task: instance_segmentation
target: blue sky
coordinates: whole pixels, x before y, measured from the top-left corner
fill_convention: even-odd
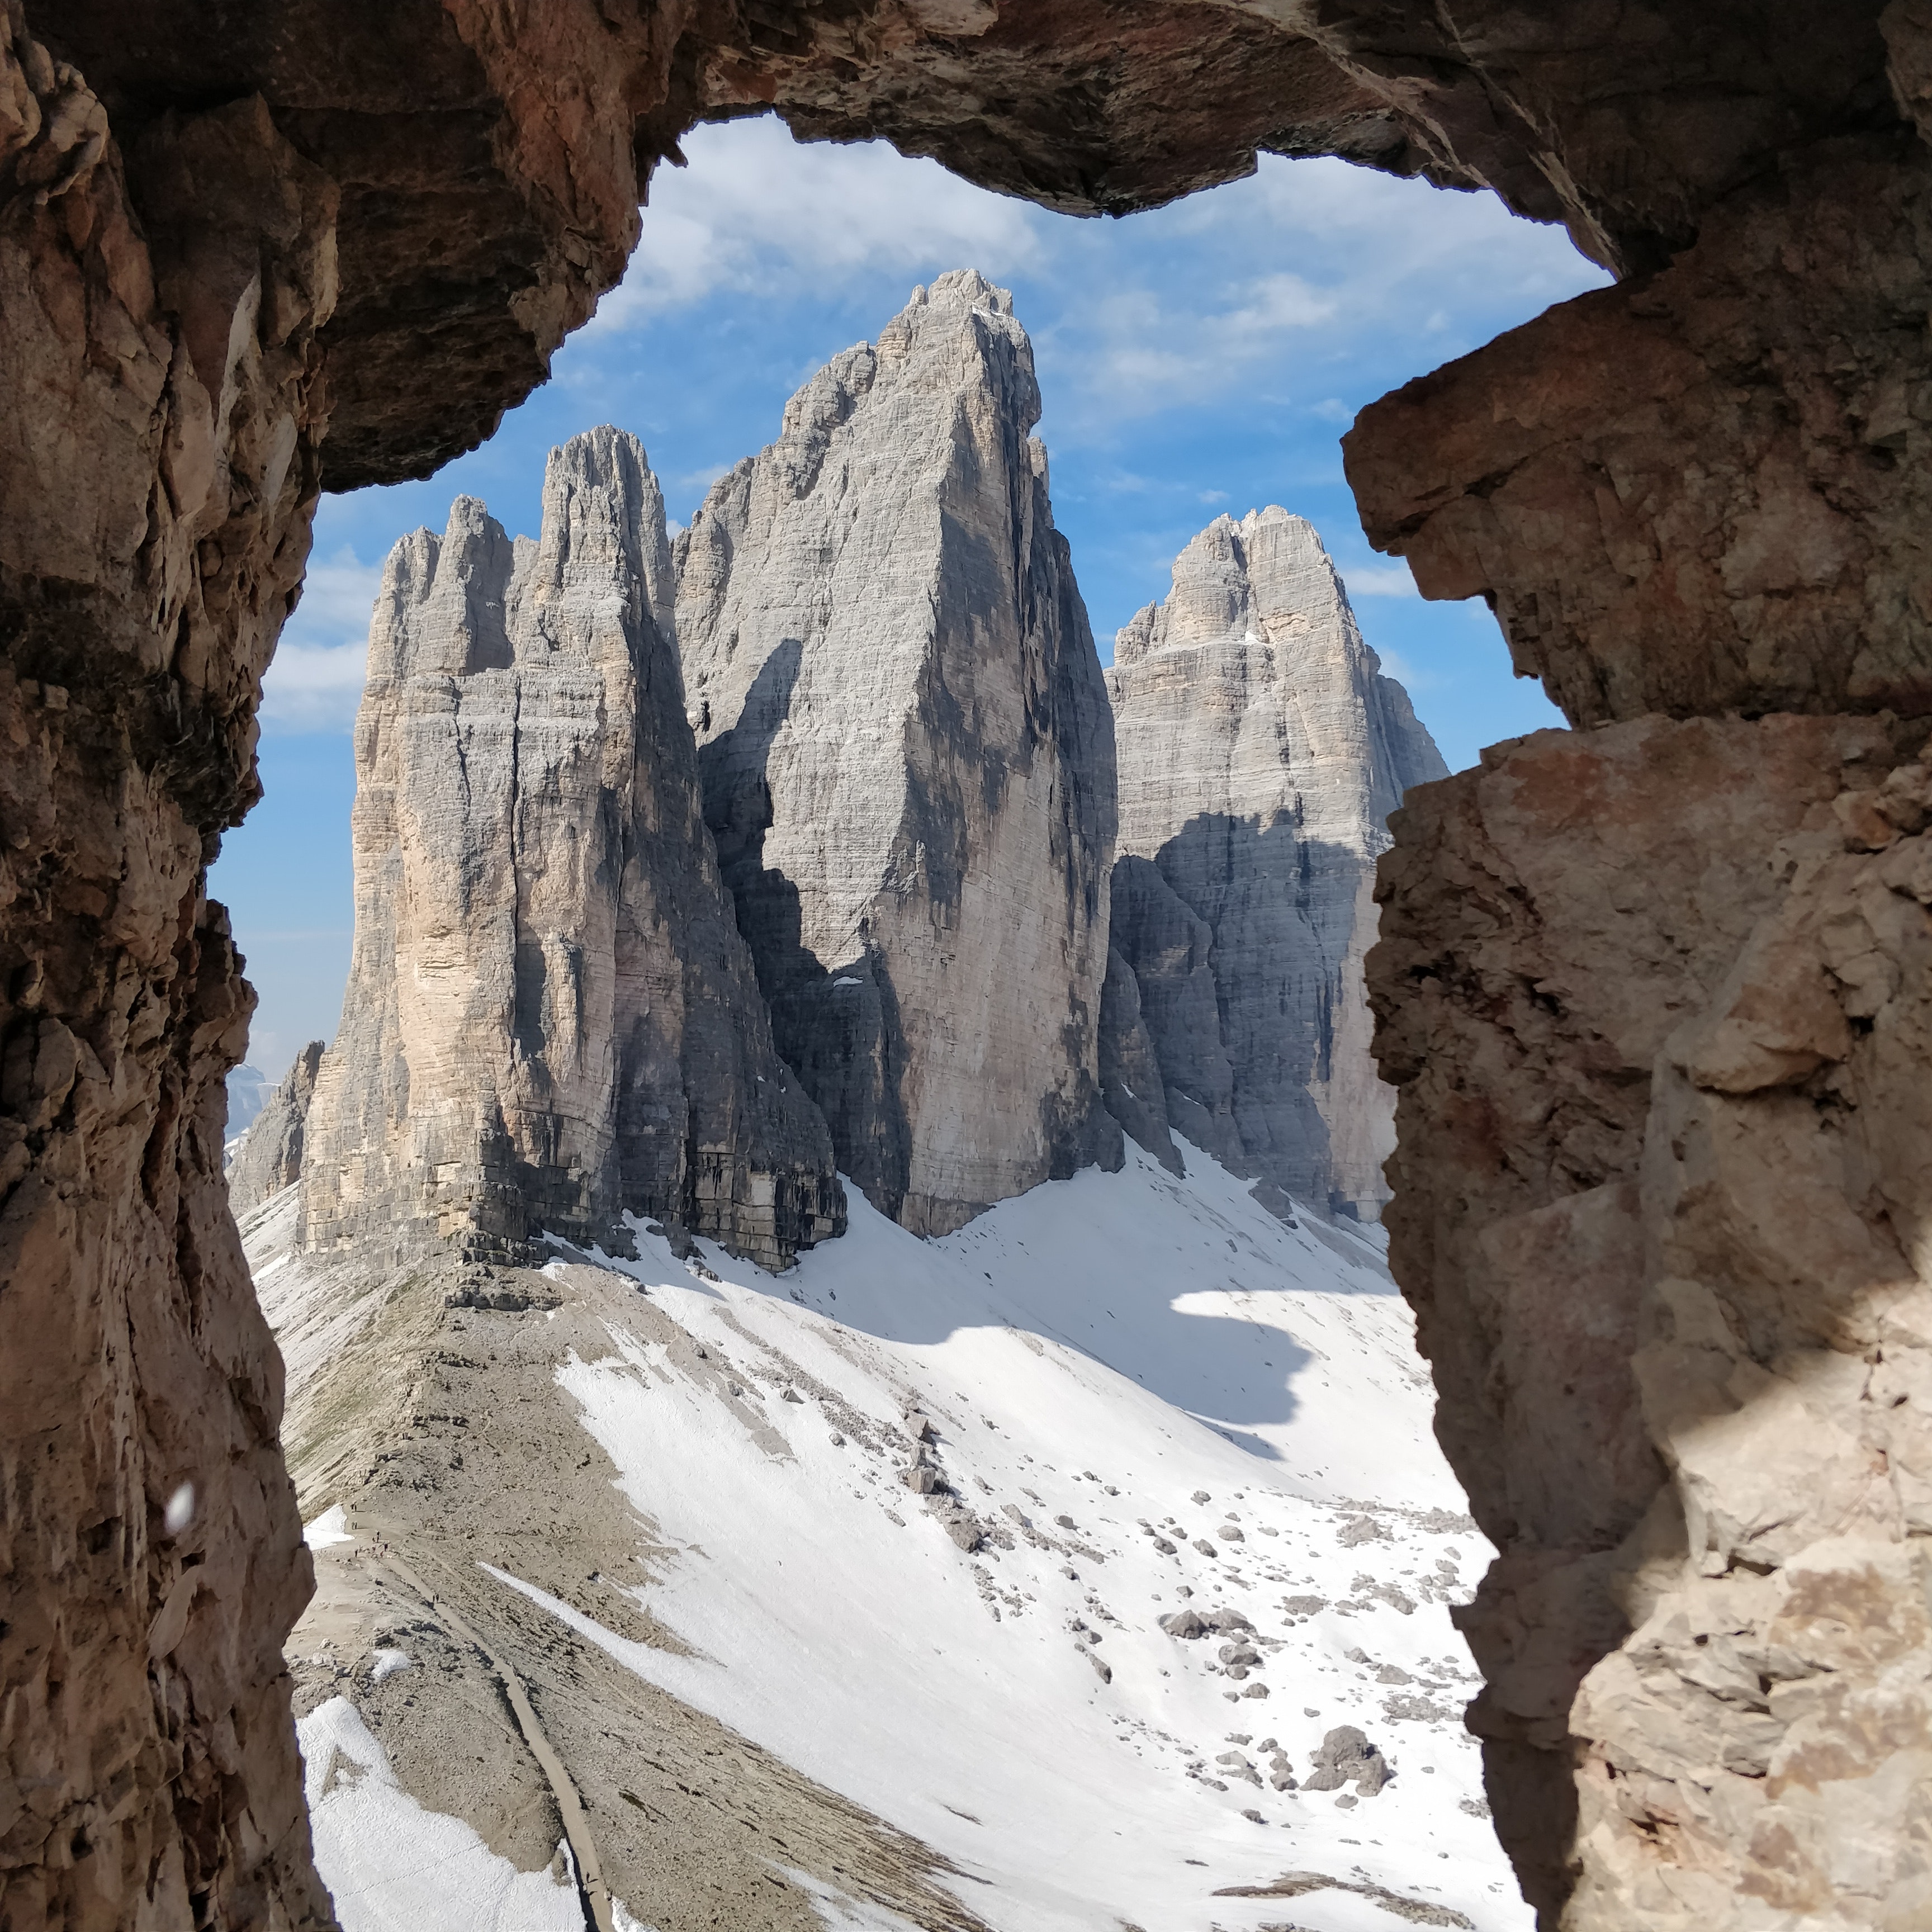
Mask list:
[[[551,380],[506,419],[491,442],[423,482],[324,499],[305,592],[267,679],[260,760],[266,796],[243,828],[229,835],[212,876],[261,997],[248,1058],[277,1077],[306,1039],[333,1036],[350,956],[352,722],[370,607],[388,549],[410,529],[442,526],[456,494],[477,495],[512,531],[535,534],[544,456],[555,442],[608,421],[643,438],[676,521],[687,520],[712,478],[775,435],[785,398],[832,353],[878,333],[920,280],[969,266],[1009,288],[1035,346],[1056,522],[1067,536],[1102,655],[1137,608],[1165,595],[1174,556],[1214,516],[1277,502],[1315,523],[1344,574],[1364,630],[1457,769],[1486,743],[1561,721],[1535,685],[1514,679],[1497,627],[1484,606],[1423,604],[1402,566],[1368,549],[1342,476],[1338,437],[1364,404],[1604,278],[1556,230],[1516,220],[1491,196],[1451,194],[1327,160],[1264,160],[1256,176],[1124,221],[1076,220],[988,194],[883,146],[800,146],[773,120],[699,129],[685,142],[689,168],[660,170],[628,277],[556,358]]]

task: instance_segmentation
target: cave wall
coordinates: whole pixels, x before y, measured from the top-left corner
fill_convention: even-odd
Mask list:
[[[1932,946],[1924,742],[1932,712],[1923,472],[1931,422],[1925,149],[1906,126],[1834,137],[1784,156],[1713,209],[1667,268],[1569,303],[1372,407],[1346,440],[1348,471],[1372,540],[1409,560],[1425,594],[1489,597],[1521,672],[1538,676],[1578,728],[1492,749],[1481,768],[1412,795],[1381,878],[1383,941],[1369,964],[1383,1072],[1400,1088],[1390,1250],[1438,1378],[1440,1435],[1502,1555],[1464,1622],[1488,1682],[1475,1708],[1499,1831],[1550,1919],[1580,1926],[1907,1924],[1932,1914],[1922,1849],[1932,1822],[1925,1474],[1932,1464],[1932,1286],[1926,1280],[1925,976]]]
[[[1587,730],[1527,741],[1412,797],[1383,878],[1384,942],[1371,966],[1384,1069],[1402,1089],[1394,1259],[1438,1378],[1443,1438],[1502,1555],[1468,1621],[1490,1685],[1478,1706],[1499,1828],[1552,1925],[1879,1925],[1922,1922],[1927,1779],[1923,1108],[1928,578],[1917,535],[1927,388],[1923,114],[1932,104],[1932,9],[1922,0],[1433,3],[1418,0],[117,0],[4,1],[0,92],[0,1291],[8,1311],[0,1516],[0,1922],[10,1927],[326,1924],[308,1856],[279,1646],[309,1586],[279,1445],[280,1369],[250,1294],[219,1177],[223,1078],[241,1048],[250,997],[203,868],[252,800],[258,680],[299,583],[317,490],[420,476],[486,436],[622,270],[651,173],[697,121],[775,110],[804,136],[886,136],[988,185],[1074,213],[1127,212],[1247,172],[1257,151],[1324,154],[1503,195],[1622,278],[1368,412],[1348,448],[1367,526],[1434,596],[1489,596],[1517,658]]]

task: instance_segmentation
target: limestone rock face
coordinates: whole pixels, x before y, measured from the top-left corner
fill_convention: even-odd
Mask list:
[[[263,1108],[244,1132],[228,1170],[228,1190],[232,1210],[238,1219],[300,1178],[307,1117],[326,1043],[318,1041],[307,1044]]]
[[[1408,559],[1426,596],[1490,597],[1521,673],[1537,676],[1578,724],[1656,712],[1924,711],[1932,706],[1927,609],[1899,586],[1912,577],[1932,504],[1932,352],[1916,319],[1932,298],[1932,186],[1922,155],[1905,167],[1898,136],[1888,134],[1792,158],[1738,197],[1660,274],[1581,296],[1372,406],[1343,441],[1348,474],[1372,542]]]
[[[1111,946],[1101,998],[1099,1065],[1102,1096],[1108,1111],[1136,1142],[1177,1174],[1184,1170],[1168,1121],[1163,1080],[1156,1050],[1142,1010],[1139,986],[1133,970]]]
[[[1442,776],[1447,769],[1403,692],[1363,642],[1342,584],[1312,526],[1272,506],[1239,521],[1220,517],[1176,560],[1171,597],[1143,610],[1120,633],[1107,681],[1117,730],[1121,854],[1113,886],[1113,944],[1136,974],[1174,1126],[1220,1160],[1322,1209],[1375,1219],[1388,1192],[1379,1169],[1393,1144],[1393,1094],[1375,1077],[1360,962],[1374,930],[1373,862],[1389,842],[1386,821],[1408,787]]]
[[[802,132],[893,141],[1007,191],[1069,210],[1126,212],[1246,171],[1256,150],[1328,153],[1498,193],[1630,278],[1405,393],[1350,449],[1366,520],[1438,592],[1491,594],[1519,656],[1578,720],[1924,712],[1924,194],[1932,18],[1922,0],[1627,8],[1609,34],[1598,3],[1342,0],[1292,9],[1246,0],[1069,0],[1051,8],[872,0],[849,8],[625,8],[591,0],[393,0],[239,8],[148,0],[7,1],[0,40],[0,360],[15,384],[0,419],[0,1268],[19,1334],[0,1400],[10,1502],[0,1680],[12,1718],[0,1768],[32,1802],[0,1848],[8,1911],[80,1928],[326,1922],[307,1856],[280,1645],[310,1585],[278,1444],[281,1376],[242,1269],[220,1172],[220,1082],[243,1042],[248,993],[202,868],[250,802],[258,680],[301,576],[323,461],[334,487],[418,476],[484,435],[623,267],[647,170],[700,118],[774,107]],[[1915,1842],[1918,1588],[1899,1572],[1916,1534],[1852,1583],[1810,1581],[1793,1600],[1905,1664],[1857,1708],[1898,1755],[1882,1832],[1836,1831],[1835,1900],[1787,1907],[1789,1873],[1818,1892],[1814,1854],[1747,1816],[1644,1810],[1646,1898],[1694,1882],[1709,1926],[1880,1925],[1924,1910],[1862,1848]],[[1550,1924],[1582,1932],[1640,1922],[1600,1888],[1564,1906],[1576,1848],[1558,1816],[1507,1828]],[[1886,1771],[1798,1750],[1762,1787],[1864,1806]],[[1600,1639],[1585,1604],[1516,1599],[1558,1678]],[[1388,1026],[1465,993],[1427,973],[1386,986]],[[1679,1705],[1689,1744],[1720,1756],[1724,1697]],[[1634,850],[1676,823],[1670,797],[1624,796]],[[1398,1240],[1398,1273],[1420,1309],[1437,1297],[1431,1252]],[[1928,1051],[1888,1034],[1888,1078],[1922,1086]],[[1475,1427],[1486,1395],[1449,1377],[1444,1429]],[[1520,1781],[1493,1745],[1498,1790],[1562,1791],[1543,1754]],[[1463,1118],[1463,1094],[1436,1087],[1418,1145]],[[1806,1510],[1841,1463],[1824,1449],[1790,1484]],[[1563,1132],[1526,1124],[1532,1153],[1570,1160]],[[194,1475],[193,1520],[171,1532],[165,1503]],[[1537,1335],[1546,1280],[1504,1322]],[[1865,1221],[1868,1177],[1840,1169],[1845,1202]],[[1789,1334],[1808,1347],[1804,1283],[1789,1297]],[[1753,1334],[1753,1366],[1777,1359],[1783,1330]],[[1659,945],[1699,944],[1696,907]],[[1586,1087],[1598,1047],[1571,1042]],[[1832,1442],[1808,1416],[1790,1441]]]
[[[7,6],[0,9],[0,1235],[6,1346],[0,1352],[0,1913],[10,1924],[110,1932],[185,1925],[323,1927],[333,1922],[310,1858],[281,1644],[313,1586],[280,1443],[282,1366],[251,1289],[221,1176],[226,1074],[242,1054],[252,1003],[223,910],[206,898],[206,862],[257,791],[251,765],[257,683],[306,559],[321,400],[316,335],[334,302],[335,185],[294,151],[256,100],[206,94],[142,131],[128,161],[99,97]]]
[[[621,1210],[672,1219],[774,1267],[842,1226],[842,1204],[824,1121],[778,1058],[704,826],[671,624],[670,559],[659,490],[634,438],[600,429],[554,451],[546,474],[542,538],[512,542],[478,502],[460,498],[442,538],[419,531],[392,553],[371,632],[369,680],[358,723],[354,847],[358,926],[342,1029],[318,1072],[304,1150],[304,1240],[310,1246],[450,1240],[475,1253],[517,1252],[540,1231],[608,1241]]]
[[[1441,1396],[1438,1431],[1502,1556],[1462,1621],[1489,1683],[1474,1708],[1498,1826],[1535,1898],[1568,1900],[1564,1924],[1662,1929],[1690,1914],[1741,1925],[1910,1923],[1932,1910],[1916,1845],[1932,1784],[1927,1540],[1932,1505],[1932,1294],[1922,1257],[1932,1197],[1926,1058],[1932,1034],[1932,768],[1921,761],[1924,723],[1785,716],[1750,721],[1648,719],[1499,746],[1479,770],[1414,794],[1382,870],[1383,938],[1369,961],[1382,1068],[1401,1087],[1390,1258],[1410,1288]]]
[[[1106,958],[1106,879],[1114,840],[1112,724],[1066,542],[1052,527],[1030,346],[1006,296],[970,272],[941,276],[869,344],[846,351],[791,400],[779,441],[717,482],[677,547],[677,621],[710,826],[770,1006],[777,1045],[824,1111],[844,1171],[878,1207],[920,1233],[946,1232],[983,1207],[1118,1150],[1118,1132],[1099,1102],[1096,1037]]]

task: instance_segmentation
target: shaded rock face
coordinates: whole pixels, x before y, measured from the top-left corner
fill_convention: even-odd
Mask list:
[[[282,1366],[251,1290],[221,1176],[226,1074],[241,1057],[253,1004],[222,908],[206,901],[203,868],[219,831],[250,802],[256,683],[302,571],[316,476],[317,332],[334,301],[334,184],[296,154],[256,100],[189,111],[147,130],[127,159],[87,81],[34,38],[16,4],[0,9],[0,351],[9,391],[0,416],[0,1486],[1,1912],[11,1924],[106,1932],[208,1924],[314,1926],[332,1922],[312,1871],[280,1644],[312,1586],[278,1438]]]
[[[263,1108],[244,1132],[228,1168],[228,1191],[232,1211],[238,1219],[300,1178],[307,1117],[326,1043],[318,1041],[307,1044]]]
[[[1030,349],[1006,295],[970,272],[941,276],[869,344],[840,356],[791,400],[780,440],[716,484],[677,548],[677,621],[710,826],[771,1009],[775,1037],[830,1123],[840,1166],[878,1206],[919,1233],[946,1233],[989,1204],[1119,1151],[1118,1132],[1099,1101],[1097,1034],[1106,957],[1106,877],[1114,838],[1112,730],[1097,659],[1064,541],[1052,527]]]
[[[1139,985],[1132,968],[1110,946],[1102,992],[1098,1049],[1100,1078],[1105,1106],[1127,1134],[1174,1174],[1184,1170],[1170,1127],[1162,1074],[1155,1043],[1142,1010]]]
[[[393,1250],[452,1241],[467,1254],[520,1256],[540,1232],[609,1242],[622,1211],[672,1220],[774,1267],[842,1227],[842,1203],[824,1121],[778,1058],[700,814],[694,757],[671,628],[670,559],[659,490],[634,438],[601,429],[554,451],[546,474],[542,537],[512,542],[475,500],[458,499],[446,534],[405,538],[389,558],[370,636],[369,681],[358,721],[354,844],[358,926],[341,1030],[318,1071],[303,1152],[304,1244]]]
[[[1923,487],[1926,152],[1898,126],[1795,152],[1705,217],[1694,243],[1658,274],[1571,302],[1366,411],[1344,448],[1371,536],[1409,559],[1425,593],[1490,598],[1520,669],[1536,671],[1586,736],[1529,740],[1412,802],[1384,877],[1386,942],[1370,962],[1383,1070],[1402,1088],[1390,1262],[1417,1307],[1442,1394],[1438,1430],[1502,1555],[1469,1618],[1490,1688],[1478,1706],[1497,1824],[1548,1921],[1569,1926],[1883,1924],[1932,1910],[1901,1849],[1922,1835],[1931,1634],[1922,1610],[1917,1477],[1932,1448],[1916,1387],[1927,1295],[1918,1108],[1929,1046],[1918,1016],[1925,919],[1916,884],[1918,740],[1932,696],[1917,558]],[[1924,112],[1932,22],[1904,6],[1886,15],[1900,104]]]
[[[1378,1080],[1370,1060],[1360,958],[1373,933],[1372,864],[1388,844],[1387,818],[1409,786],[1442,776],[1447,769],[1402,692],[1363,643],[1342,585],[1312,526],[1274,506],[1237,521],[1222,516],[1181,553],[1168,602],[1144,609],[1120,634],[1107,682],[1117,731],[1121,854],[1112,887],[1112,942],[1136,974],[1174,1126],[1228,1166],[1325,1210],[1372,1220],[1388,1193],[1380,1167],[1393,1146],[1393,1093]]]
[[[1696,1910],[1735,1924],[1910,1923],[1932,1906],[1918,1851],[1932,1778],[1927,1540],[1932,1492],[1932,1292],[1920,1262],[1932,1198],[1925,1060],[1932,1042],[1932,784],[1922,722],[1783,716],[1753,721],[1643,719],[1580,735],[1541,733],[1413,797],[1382,872],[1383,938],[1370,960],[1383,1068],[1402,1084],[1391,1255],[1410,1286],[1442,1396],[1438,1430],[1502,1556],[1462,1619],[1489,1682],[1474,1708],[1504,1840],[1546,1903],[1570,1896],[1564,1924],[1664,1927]]]
[[[1373,406],[1343,442],[1348,473],[1372,541],[1408,559],[1426,596],[1490,598],[1521,673],[1539,676],[1574,722],[1593,724],[1648,712],[1924,711],[1932,703],[1932,614],[1914,573],[1932,497],[1922,453],[1932,433],[1932,354],[1918,319],[1932,291],[1932,202],[1921,143],[1901,130],[1794,156],[1737,198],[1664,272],[1574,300]],[[1615,368],[1613,389],[1583,373]]]

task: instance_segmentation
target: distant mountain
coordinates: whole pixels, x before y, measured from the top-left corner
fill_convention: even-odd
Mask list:
[[[1096,1042],[1114,827],[1112,727],[1099,662],[1065,541],[1053,527],[1030,346],[1005,292],[970,271],[940,275],[868,344],[838,356],[790,400],[778,441],[717,481],[677,545],[677,631],[703,777],[706,815],[771,1009],[776,1043],[824,1111],[842,1170],[879,1209],[918,1233],[946,1232],[992,1203],[1096,1160],[1118,1162],[1120,1133],[1100,1102]]]
[[[1372,1221],[1388,1193],[1380,1167],[1394,1147],[1393,1098],[1371,1063],[1361,959],[1375,933],[1374,861],[1390,842],[1387,820],[1409,787],[1446,776],[1447,767],[1402,690],[1364,642],[1340,578],[1310,524],[1271,506],[1239,520],[1219,517],[1181,552],[1167,600],[1145,608],[1119,633],[1107,684],[1115,714],[1120,855],[1112,878],[1112,944],[1135,974],[1139,1010],[1164,1078],[1166,1112],[1173,1126],[1238,1172],[1322,1210]]]
[[[672,626],[670,565],[661,492],[635,438],[608,428],[577,437],[550,455],[539,538],[512,541],[479,502],[459,497],[442,538],[422,530],[399,543],[385,568],[358,730],[354,840],[356,938],[340,1031],[317,1069],[302,1165],[304,1241],[403,1251],[449,1246],[476,1258],[524,1261],[541,1234],[622,1245],[627,1213],[704,1232],[775,1268],[842,1226],[842,1198],[823,1119],[773,1051],[770,1024],[704,826]]]
[[[290,1647],[317,1854],[345,1932],[458,1932],[481,1924],[598,1932],[1074,1932],[1280,1923],[1282,1898],[1486,1932],[1524,1925],[1483,1808],[1450,1604],[1486,1555],[1430,1432],[1430,1392],[1383,1261],[1374,1215],[1380,1111],[1360,1002],[1370,870],[1400,790],[1441,763],[1360,638],[1313,532],[1278,509],[1213,526],[1176,565],[1174,596],[1124,632],[1111,700],[1049,499],[1029,345],[1005,293],[970,273],[944,276],[794,398],[777,442],[719,481],[674,554],[643,448],[607,428],[552,453],[539,537],[512,538],[472,499],[392,554],[374,619],[356,749],[355,961],[336,1043],[308,1048],[239,1142],[230,1192],[289,1378],[282,1434],[315,1554],[319,1591]]]
[[[244,1063],[232,1069],[226,1078],[227,1113],[225,1138],[231,1141],[242,1133],[260,1113],[272,1091],[271,1082],[259,1069]]]

